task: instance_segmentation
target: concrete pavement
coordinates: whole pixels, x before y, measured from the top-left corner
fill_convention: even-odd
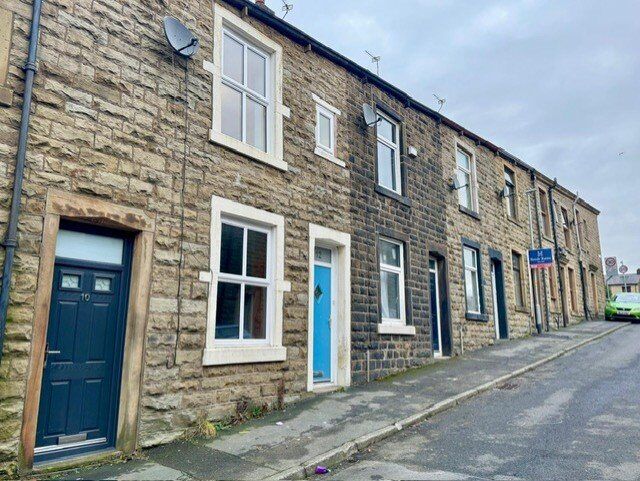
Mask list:
[[[457,358],[443,361],[381,381],[339,392],[318,396],[298,403],[281,412],[277,412],[226,431],[214,440],[201,439],[173,443],[146,451],[143,459],[68,472],[61,475],[66,479],[253,479],[300,477],[311,472],[316,464],[336,464],[359,451],[466,399],[563,354],[625,325],[600,322],[588,322],[557,332],[520,340],[510,341]]]
[[[346,480],[480,480],[639,480],[640,473],[640,326],[632,326],[509,382],[374,446],[370,451],[338,467],[325,479]]]

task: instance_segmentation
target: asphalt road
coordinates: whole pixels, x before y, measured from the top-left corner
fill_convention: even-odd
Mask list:
[[[369,451],[338,467],[322,479],[366,480],[640,480],[640,325],[632,325],[482,395],[374,446]]]

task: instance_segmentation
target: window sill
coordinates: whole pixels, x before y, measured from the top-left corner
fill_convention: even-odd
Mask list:
[[[412,207],[412,201],[407,197],[399,194],[389,189],[379,185],[375,185],[375,191],[379,194],[391,198],[408,207]]]
[[[11,107],[13,100],[13,90],[10,89],[6,87],[0,86],[0,106]]]
[[[465,317],[467,320],[483,322],[488,322],[490,317],[486,314],[473,313],[467,312],[466,314],[465,312]]]
[[[334,156],[333,155],[322,148],[318,146],[315,147],[314,153],[319,156],[341,167],[346,167],[346,163],[343,161]]]
[[[377,330],[379,334],[391,334],[411,336],[416,336],[416,331],[415,326],[411,326],[398,324],[384,323],[379,323],[377,326]]]
[[[515,307],[515,311],[519,313],[530,314],[530,310],[528,308],[524,307]]]
[[[459,211],[479,221],[481,220],[481,217],[479,213],[469,209],[461,205],[459,205]]]
[[[288,171],[288,164],[283,160],[277,157],[273,154],[267,153],[227,135],[211,129],[210,134],[210,138],[211,142],[221,145],[245,156],[284,171]]]
[[[286,347],[256,346],[250,347],[225,347],[205,349],[203,356],[203,366],[209,366],[226,365],[255,363],[281,362],[286,360]]]
[[[523,227],[522,223],[519,221],[518,217],[511,217],[507,216],[507,219],[514,224],[519,227]]]

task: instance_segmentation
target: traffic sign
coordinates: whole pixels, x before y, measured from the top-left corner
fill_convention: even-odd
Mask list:
[[[551,248],[543,248],[539,249],[532,249],[528,251],[529,262],[531,269],[542,269],[551,267],[554,264],[553,251]]]
[[[618,274],[618,261],[616,257],[609,257],[605,258],[605,270],[607,277],[611,277]]]
[[[628,267],[626,265],[622,264],[619,269],[620,274],[626,274],[628,271]]]

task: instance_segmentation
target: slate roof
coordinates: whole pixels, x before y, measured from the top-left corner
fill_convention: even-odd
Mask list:
[[[615,275],[608,279],[608,285],[624,285],[626,280],[626,284],[640,284],[640,275],[636,273],[631,274],[627,274],[623,276],[621,275]]]

